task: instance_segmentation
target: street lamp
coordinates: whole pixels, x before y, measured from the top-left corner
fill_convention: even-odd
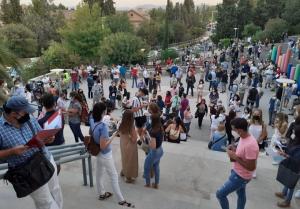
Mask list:
[[[238,28],[236,27],[234,28],[235,34],[235,38],[237,38],[237,32]]]

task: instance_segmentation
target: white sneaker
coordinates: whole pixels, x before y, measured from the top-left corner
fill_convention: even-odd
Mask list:
[[[298,190],[297,192],[296,190],[295,197],[295,198],[300,199],[300,190]]]

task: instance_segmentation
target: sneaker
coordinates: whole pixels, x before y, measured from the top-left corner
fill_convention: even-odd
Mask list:
[[[297,192],[296,190],[295,197],[295,198],[300,199],[300,190],[298,190]]]
[[[277,197],[283,199],[285,198],[284,194],[281,192],[276,192],[275,195]]]

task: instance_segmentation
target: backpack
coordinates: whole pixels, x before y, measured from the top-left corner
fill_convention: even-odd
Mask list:
[[[93,135],[94,131],[97,126],[101,124],[102,123],[100,123],[96,125],[92,131],[89,136],[85,136],[84,139],[84,144],[86,148],[86,149],[88,152],[89,153],[93,156],[97,156],[101,150],[100,147],[100,145],[95,142]]]

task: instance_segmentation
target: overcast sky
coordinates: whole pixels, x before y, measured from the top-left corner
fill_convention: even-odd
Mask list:
[[[124,8],[124,7],[128,8],[133,8],[139,5],[151,4],[152,5],[166,5],[167,0],[115,0],[117,9],[118,8]],[[65,5],[65,6],[72,7],[76,6],[82,0],[54,0],[55,3],[61,3]],[[222,2],[222,0],[194,0],[195,4],[199,4],[204,3],[212,5]],[[25,3],[27,4],[31,3],[31,0],[21,0],[21,3]],[[172,2],[182,2],[185,0],[172,0]]]

